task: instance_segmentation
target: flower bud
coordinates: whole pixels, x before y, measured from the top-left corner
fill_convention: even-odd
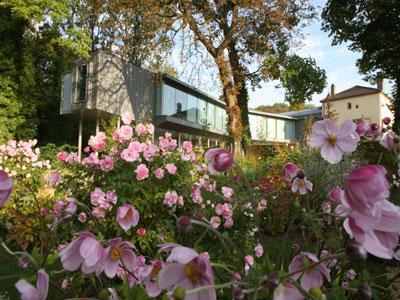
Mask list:
[[[182,300],[184,299],[186,294],[186,290],[185,289],[181,287],[177,287],[176,289],[175,287],[173,294],[174,300]]]
[[[386,128],[382,128],[381,132],[384,133],[388,130]]]
[[[196,211],[195,213],[194,211],[193,217],[197,220],[202,220],[204,216],[204,213],[200,211]]]
[[[309,294],[314,298],[312,299],[323,300],[324,298],[324,296],[320,288],[314,287],[313,287],[309,290]]]
[[[191,226],[191,219],[189,217],[185,216],[181,216],[177,221],[177,226],[180,231],[185,232],[189,230]]]
[[[244,299],[244,295],[243,290],[239,287],[234,287],[233,292],[233,298],[236,300],[240,300]]]
[[[205,157],[208,159],[209,167],[210,172],[214,174],[217,173],[223,172],[227,172],[232,166],[234,162],[234,160],[233,156],[230,152],[223,148],[213,148],[215,149],[210,149],[205,153]]]
[[[356,261],[365,260],[367,257],[367,253],[365,249],[359,244],[355,241],[353,240],[348,243],[345,249],[345,252],[349,259],[352,260]]]
[[[369,300],[372,299],[372,291],[368,284],[364,282],[365,283],[361,283],[357,288],[358,295],[359,295],[361,299],[365,300]]]
[[[374,131],[378,130],[379,129],[379,125],[377,123],[373,123],[372,125],[371,123],[371,130]]]
[[[238,283],[236,282],[240,281],[241,277],[241,274],[238,272],[234,272],[231,277],[231,282],[234,283]]]
[[[385,125],[389,125],[391,122],[391,118],[389,117],[384,117],[386,118],[382,118],[384,119],[382,120]]]
[[[305,177],[305,172],[301,169],[300,168],[297,172],[297,178],[302,179],[306,178]]]
[[[275,273],[270,273],[267,278],[267,284],[269,288],[274,289],[279,286],[280,280],[279,276]]]

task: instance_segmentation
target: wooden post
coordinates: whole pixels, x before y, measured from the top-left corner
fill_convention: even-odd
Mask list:
[[[78,141],[78,156],[79,160],[81,160],[82,152],[82,140],[83,122],[83,109],[81,109],[80,114],[79,124]]]
[[[117,128],[118,130],[121,126],[120,124],[121,122],[121,118],[118,114],[117,124]]]

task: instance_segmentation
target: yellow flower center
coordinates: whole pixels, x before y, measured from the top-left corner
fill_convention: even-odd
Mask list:
[[[328,141],[331,145],[335,145],[337,138],[337,137],[333,135],[329,135],[327,139]]]
[[[118,248],[112,248],[110,258],[111,256],[111,259],[115,261],[115,260],[119,260],[121,258],[121,254]]]
[[[201,274],[200,270],[199,270],[193,261],[187,263],[184,268],[184,273],[187,278],[191,283],[195,284],[198,280]]]

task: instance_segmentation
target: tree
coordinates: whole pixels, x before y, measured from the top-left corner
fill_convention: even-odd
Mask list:
[[[376,79],[376,74],[381,71],[385,77],[394,81],[394,88],[392,92],[393,100],[392,108],[395,118],[394,128],[397,133],[400,133],[400,51],[400,1],[396,0],[329,0],[323,10],[322,14],[323,22],[322,26],[323,30],[328,31],[333,38],[333,45],[339,44],[345,42],[349,42],[349,49],[353,51],[358,51],[362,54],[361,58],[357,60],[357,65],[361,74],[365,74],[367,79],[372,80]]]
[[[291,55],[284,61],[283,71],[281,71],[280,76],[281,87],[285,88],[285,101],[289,103],[291,107],[297,107],[302,108],[306,101],[310,101],[312,99],[312,95],[316,93],[321,93],[326,85],[326,74],[324,70],[317,66],[315,61],[312,57],[304,58],[295,55]]]
[[[306,103],[300,107],[291,107],[289,104],[285,103],[281,103],[277,102],[272,105],[262,105],[255,108],[255,110],[272,113],[280,113],[296,110],[310,109],[316,107],[312,104],[308,103]]]
[[[212,58],[217,68],[228,115],[227,131],[235,143],[235,149],[240,149],[239,145],[242,140],[243,132],[242,116],[246,115],[247,103],[247,97],[242,94],[247,80],[256,85],[262,79],[276,78],[279,74],[278,64],[281,57],[282,49],[287,50],[295,32],[299,25],[313,17],[313,10],[307,1],[298,1],[280,0],[271,2],[258,0],[250,1],[244,0],[240,1],[222,0],[200,0],[194,1],[167,0],[163,1],[151,1],[156,15],[163,15],[170,28],[177,24],[183,28],[189,28],[192,33],[192,37],[195,43],[200,43]],[[248,70],[250,65],[253,70]]]

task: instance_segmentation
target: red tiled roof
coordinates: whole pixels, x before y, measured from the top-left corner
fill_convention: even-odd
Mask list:
[[[339,93],[333,95],[333,96],[327,96],[326,98],[320,101],[321,102],[325,102],[327,101],[329,97],[329,101],[331,101],[348,98],[366,95],[370,94],[374,94],[381,93],[382,91],[378,89],[369,87],[365,87],[356,85],[350,88]]]

